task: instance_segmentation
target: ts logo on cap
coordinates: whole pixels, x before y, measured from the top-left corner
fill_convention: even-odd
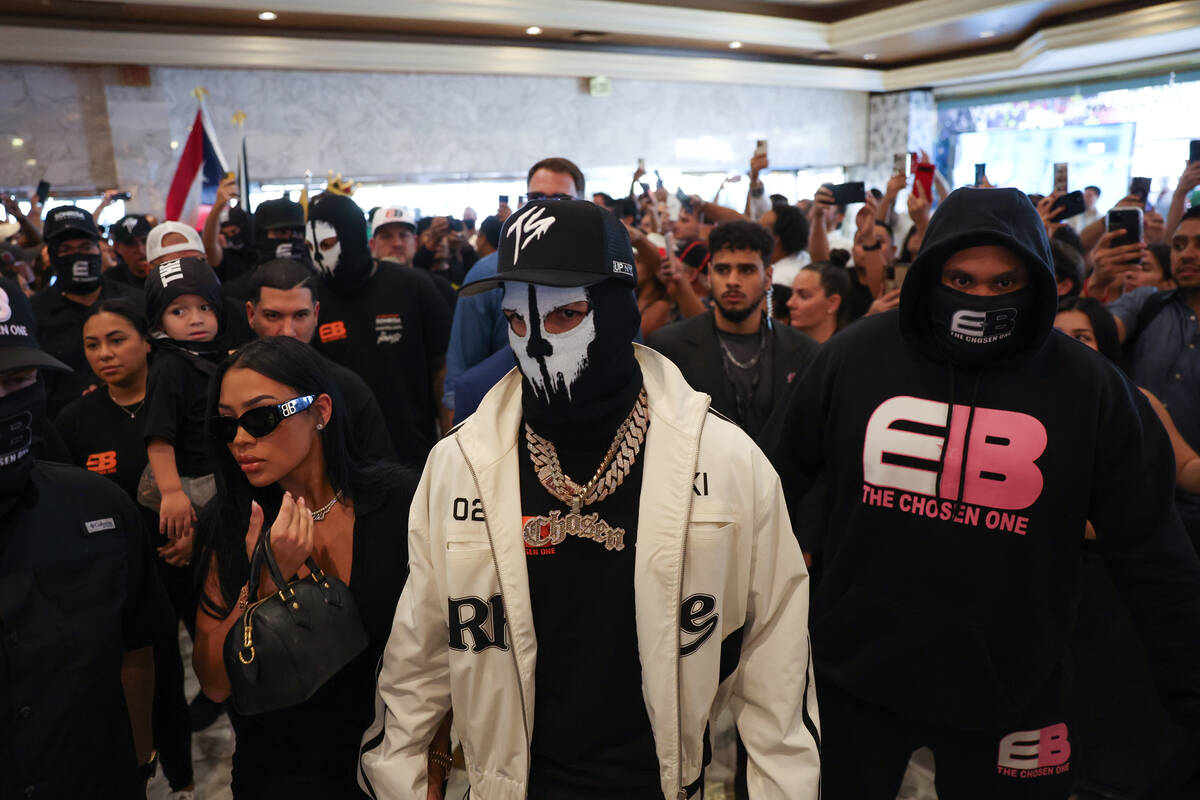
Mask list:
[[[138,218],[134,217],[129,217],[124,220],[120,223],[127,231],[131,232],[135,228],[138,223]]]
[[[517,264],[520,252],[532,242],[542,237],[556,221],[556,216],[542,217],[546,210],[546,206],[538,206],[523,215],[519,215],[515,222],[509,229],[506,235],[514,237],[514,246],[513,265]]]

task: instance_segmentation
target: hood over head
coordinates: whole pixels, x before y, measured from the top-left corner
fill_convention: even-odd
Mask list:
[[[1025,359],[1040,349],[1052,330],[1057,304],[1057,292],[1050,246],[1041,218],[1027,196],[1016,189],[959,188],[950,194],[935,211],[919,252],[903,283],[898,314],[901,332],[909,344],[936,361],[958,366],[998,366]],[[1029,271],[1029,286],[1019,292],[987,298],[978,298],[941,286],[942,267],[951,256],[964,249],[995,244],[1011,251],[1025,263]],[[979,330],[972,332],[986,338],[1002,338],[1009,331],[999,330],[1000,336],[991,337],[994,327],[990,317],[994,314],[1015,336],[1011,345],[980,362],[964,359],[962,349],[949,345],[935,318],[943,311],[935,305],[948,294],[963,299],[962,311]],[[1022,310],[988,307],[1004,305],[1007,296]]]
[[[348,196],[325,191],[311,203],[306,233],[313,263],[335,290],[343,294],[356,294],[370,278],[374,264],[368,243],[366,219],[361,208]],[[326,249],[321,247],[331,239],[336,239],[335,243]]]

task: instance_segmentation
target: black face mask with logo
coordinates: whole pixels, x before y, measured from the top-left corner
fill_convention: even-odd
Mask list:
[[[46,413],[46,396],[44,386],[38,381],[32,385],[0,398],[0,515],[6,512],[19,497],[24,489],[34,463],[33,446],[34,432],[43,424]]]
[[[306,240],[302,235],[286,238],[262,238],[256,244],[256,248],[259,264],[276,259],[287,259],[301,262],[311,267],[312,261]]]
[[[1002,295],[981,296],[960,292],[939,282],[933,288],[929,306],[932,320],[932,334],[937,345],[946,353],[948,362],[962,366],[978,366],[1005,359],[1028,346],[1036,333],[1033,315],[1034,291],[1032,286]]]
[[[67,255],[51,254],[50,263],[58,285],[66,292],[76,294],[88,294],[100,286],[102,270],[102,255],[98,252],[94,254],[86,253],[74,253]]]

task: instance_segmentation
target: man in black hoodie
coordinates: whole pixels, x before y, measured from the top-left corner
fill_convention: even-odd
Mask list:
[[[1102,555],[1140,630],[1166,704],[1193,736],[1200,722],[1200,566],[1172,505],[1174,463],[1168,438],[1142,394],[1103,358],[1052,330],[1056,293],[1049,243],[1033,205],[1016,189],[959,189],[936,213],[903,287],[899,309],[862,320],[825,345],[761,438],[793,501],[816,484],[828,510],[820,530],[805,532],[804,549],[812,552],[820,571],[810,621],[823,727],[823,785],[830,800],[894,798],[912,750],[924,745],[934,749],[940,798],[1066,798],[1071,788],[1069,723],[1060,707],[1061,658],[1077,605],[1079,563],[1085,523],[1093,522]]]
[[[307,234],[313,262],[321,276],[317,293],[322,315],[314,346],[323,355],[357,373],[370,386],[383,411],[399,461],[420,469],[437,438],[437,398],[441,398],[451,311],[439,295],[428,274],[373,258],[368,246],[366,222],[362,211],[349,196],[325,192],[310,204]]]

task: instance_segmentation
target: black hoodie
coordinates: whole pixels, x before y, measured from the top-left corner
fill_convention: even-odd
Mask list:
[[[994,730],[1019,723],[1039,696],[1048,696],[1076,610],[1082,540],[1087,520],[1096,526],[1098,545],[1146,643],[1166,702],[1186,724],[1200,723],[1200,566],[1173,507],[1174,462],[1167,434],[1142,394],[1100,355],[1052,329],[1056,298],[1050,251],[1041,221],[1027,198],[1013,189],[962,189],[951,194],[937,211],[903,287],[899,310],[866,318],[826,342],[760,439],[784,481],[790,504],[821,478],[827,512],[820,531],[799,531],[805,549],[814,551],[822,567],[809,621],[818,678],[909,719],[968,730]],[[963,248],[987,244],[1003,244],[1027,262],[1034,300],[1019,350],[979,368],[963,368],[932,336],[930,299],[947,257]]]

